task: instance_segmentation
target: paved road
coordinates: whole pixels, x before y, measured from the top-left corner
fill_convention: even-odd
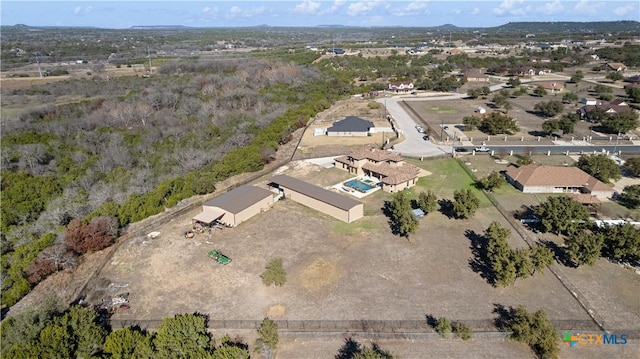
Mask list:
[[[388,112],[396,122],[397,126],[405,137],[405,141],[395,145],[393,151],[410,157],[430,157],[451,154],[454,150],[451,145],[440,145],[423,139],[424,134],[418,132],[415,127],[416,123],[410,115],[401,107],[400,102],[425,101],[437,101],[463,99],[468,95],[455,93],[438,96],[395,97],[379,99],[377,101],[384,104]],[[539,145],[535,143],[511,144],[490,144],[486,145],[493,150],[503,149],[508,152],[513,150],[514,153],[524,153],[533,148],[536,153],[567,153],[583,153],[606,152],[613,153],[617,151],[624,153],[640,153],[640,145],[609,145],[605,146],[597,145]],[[505,84],[499,84],[490,87],[491,91],[496,91],[504,88]],[[453,139],[455,128],[444,131]],[[456,146],[456,148],[461,147],[469,151],[473,150],[474,146]]]

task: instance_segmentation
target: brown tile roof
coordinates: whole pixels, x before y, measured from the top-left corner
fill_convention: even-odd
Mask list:
[[[507,169],[507,175],[524,186],[542,186],[565,187],[583,187],[591,191],[603,191],[612,190],[608,186],[592,176],[576,167],[543,166],[531,165],[516,167],[511,165]]]
[[[387,162],[382,162],[376,163],[368,162],[362,166],[362,168],[382,175],[383,177],[381,180],[384,184],[395,185],[406,182],[419,176],[420,170],[419,168],[413,165],[402,162],[398,164],[391,164]]]
[[[363,149],[357,150],[348,155],[347,157],[351,157],[357,160],[367,159],[372,160],[376,162],[386,161],[401,162],[405,160],[399,155],[395,153],[388,151],[384,151],[373,148],[371,149]]]
[[[602,202],[596,197],[588,193],[574,193],[570,195],[571,198],[576,201],[583,204],[598,204]]]
[[[362,149],[355,151],[349,155],[335,158],[336,162],[347,164],[352,166],[353,164],[349,159],[360,160],[365,159],[370,160],[366,163],[361,168],[380,174],[384,177],[380,180],[385,184],[394,185],[402,183],[418,177],[420,170],[418,167],[404,162],[403,157],[393,152],[380,150],[373,148],[371,149]]]
[[[271,178],[271,182],[280,186],[284,187],[333,206],[347,211],[363,203],[309,183],[286,175],[278,175]]]
[[[203,206],[208,207],[218,207],[228,212],[236,214],[246,209],[252,205],[269,196],[273,196],[273,192],[259,187],[245,185],[236,188],[215,198],[214,198],[203,203]]]

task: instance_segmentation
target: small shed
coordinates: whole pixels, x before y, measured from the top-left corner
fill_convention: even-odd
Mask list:
[[[412,210],[413,215],[415,215],[417,219],[421,219],[424,218],[425,214],[425,213],[422,209],[418,208]]]

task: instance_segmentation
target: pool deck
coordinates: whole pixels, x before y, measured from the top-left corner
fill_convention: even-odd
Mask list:
[[[360,176],[354,177],[346,180],[334,185],[332,188],[342,193],[346,193],[357,198],[363,198],[381,189],[377,184],[378,182],[374,180],[368,178],[364,178]],[[364,193],[348,187],[344,185],[344,183],[355,179],[366,184],[369,184],[364,181],[369,181],[373,182],[372,189]]]

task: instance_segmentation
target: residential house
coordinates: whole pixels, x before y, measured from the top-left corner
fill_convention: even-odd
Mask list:
[[[388,90],[398,94],[403,94],[410,93],[414,91],[414,85],[412,82],[408,81],[402,81],[400,82],[393,82],[388,84]]]
[[[612,197],[614,193],[613,189],[589,174],[576,167],[546,166],[528,165],[518,167],[511,165],[507,167],[505,174],[506,180],[519,190],[525,193],[586,193],[599,199]]]
[[[412,187],[416,184],[421,172],[420,168],[405,162],[400,155],[387,151],[373,149],[363,149],[355,151],[348,155],[336,158],[334,165],[335,167],[349,172],[355,175],[366,176],[377,178],[380,182],[383,190],[390,193],[400,191]]]
[[[605,64],[605,70],[611,71],[622,72],[627,70],[627,66],[622,63],[617,63],[613,62],[609,63],[609,62]]]
[[[538,82],[532,83],[530,84],[543,88],[552,94],[558,93],[563,91],[565,87],[565,84],[561,82],[551,81],[541,81],[543,82]]]
[[[465,77],[467,82],[489,82],[489,76],[485,74],[483,70],[477,69],[468,69],[463,72],[463,76]]]
[[[327,129],[326,134],[329,136],[368,136],[371,128],[374,127],[373,122],[357,117],[353,116],[348,116],[334,123],[333,126]]]
[[[595,105],[586,105],[579,109],[577,112],[580,116],[581,119],[591,121],[590,112],[595,109],[599,109],[603,110],[606,114],[615,114],[622,113],[630,111],[634,111],[632,107],[628,106],[628,104],[622,100],[616,100],[606,103],[599,102]]]

